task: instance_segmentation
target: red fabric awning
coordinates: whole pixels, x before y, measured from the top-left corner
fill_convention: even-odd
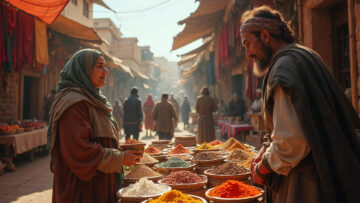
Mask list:
[[[13,6],[29,14],[38,18],[44,22],[48,24],[50,24],[55,21],[55,20],[70,0],[4,0],[9,3]]]

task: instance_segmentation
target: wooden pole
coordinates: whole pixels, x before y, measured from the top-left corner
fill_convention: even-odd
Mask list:
[[[352,104],[356,111],[359,112],[358,106],[358,102],[357,81],[357,74],[356,53],[355,29],[354,16],[354,4],[353,0],[349,0],[347,1],[348,15],[349,35],[350,63],[351,85],[352,99]]]

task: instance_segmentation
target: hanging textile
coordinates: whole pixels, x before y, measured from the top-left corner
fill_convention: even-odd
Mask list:
[[[33,65],[34,43],[34,17],[20,11],[18,12],[17,13],[17,18],[16,16],[17,24],[15,33],[15,37],[14,58],[14,67],[16,71],[19,71],[22,67],[23,69],[24,64],[29,64],[31,68]]]
[[[48,65],[48,44],[47,35],[46,24],[36,19],[35,20],[35,50],[36,62],[40,64],[44,64]]]
[[[25,0],[27,1],[21,0],[4,0],[9,3],[13,6],[29,14],[37,17],[44,22],[48,24],[50,24],[55,21],[55,20],[70,0]]]
[[[214,60],[214,52],[211,52],[209,58],[209,59],[206,63],[206,83],[209,85],[215,85],[216,83],[215,73]]]
[[[4,39],[3,37],[5,56],[6,60],[2,62],[2,67],[5,72],[11,72],[13,68],[13,64],[14,58],[13,60],[14,40],[15,36],[14,32],[16,24],[16,9],[6,5],[2,5],[1,7],[3,20],[2,21],[2,27],[4,31],[3,33],[4,35]]]
[[[2,65],[5,61],[6,63],[5,43],[5,34],[7,33],[4,33],[5,28],[4,25],[3,11],[3,7],[4,6],[0,5],[0,20],[1,24],[0,31],[0,65]]]

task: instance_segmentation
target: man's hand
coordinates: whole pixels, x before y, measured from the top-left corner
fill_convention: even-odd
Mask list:
[[[128,151],[124,151],[124,154],[123,165],[127,166],[131,166],[136,164],[135,163],[139,162],[141,157],[142,157],[142,155],[139,151],[135,150],[126,150]]]

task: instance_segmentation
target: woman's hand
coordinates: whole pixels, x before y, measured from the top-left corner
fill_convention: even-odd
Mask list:
[[[135,163],[139,162],[141,157],[142,157],[142,153],[138,152],[140,151],[134,150],[126,150],[125,152],[124,150],[124,154],[123,165],[127,166],[131,166],[136,164]]]

